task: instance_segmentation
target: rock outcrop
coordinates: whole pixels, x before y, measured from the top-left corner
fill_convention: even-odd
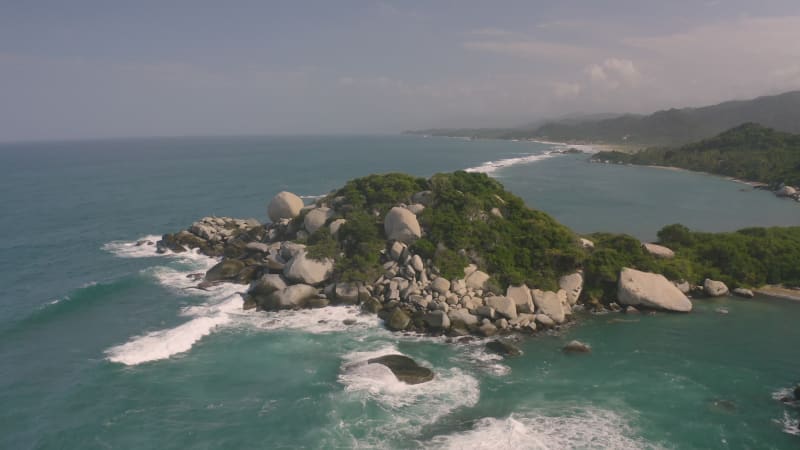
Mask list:
[[[703,285],[703,290],[705,294],[711,297],[718,297],[726,295],[730,292],[728,288],[723,282],[709,279],[705,279]]]
[[[675,257],[674,251],[664,246],[656,244],[650,243],[644,243],[643,248],[650,254],[658,258],[670,259]]]
[[[624,267],[619,276],[618,289],[618,302],[623,305],[642,306],[650,308],[679,312],[689,312],[692,308],[692,303],[677,287],[662,275],[640,271]]]
[[[305,215],[303,223],[305,228],[311,235],[324,225],[333,215],[333,210],[326,207],[321,207],[319,208],[315,208],[311,210]]]
[[[558,292],[546,291],[536,289],[532,291],[533,300],[538,313],[546,315],[548,317],[557,324],[563,323],[566,318],[566,313],[563,306],[567,303],[567,298],[566,291],[560,289]]]
[[[333,261],[327,258],[321,261],[318,261],[310,258],[304,249],[293,257],[286,265],[283,271],[284,276],[289,280],[303,283],[311,285],[317,285],[327,280],[331,275],[333,271]]]
[[[421,229],[419,224],[415,215],[407,209],[400,207],[393,207],[387,214],[384,220],[384,228],[387,239],[399,241],[407,244],[412,243],[421,237]]]
[[[272,222],[278,222],[287,219],[292,219],[298,216],[304,205],[302,199],[291,192],[283,191],[273,197],[268,206],[268,216]]]
[[[430,381],[434,378],[434,373],[429,369],[419,365],[412,359],[403,355],[387,355],[370,359],[366,362],[370,364],[380,364],[389,368],[399,381],[413,385],[423,383]]]
[[[570,306],[574,306],[578,301],[582,292],[583,286],[583,275],[579,272],[563,276],[559,280],[559,288],[565,291],[567,300]]]

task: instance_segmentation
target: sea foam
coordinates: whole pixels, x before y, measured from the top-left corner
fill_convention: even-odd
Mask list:
[[[420,432],[423,426],[432,424],[459,408],[474,406],[479,401],[480,391],[478,380],[472,376],[457,368],[440,368],[420,359],[416,361],[422,365],[431,368],[435,375],[434,380],[414,385],[410,385],[399,381],[385,365],[366,362],[370,359],[391,354],[403,354],[390,344],[385,344],[375,350],[351,352],[344,356],[338,381],[344,386],[344,393],[349,400],[361,403],[375,402],[389,414],[390,419],[370,418],[368,426],[370,430],[369,437],[359,445],[370,446],[380,446],[388,439],[406,439]]]
[[[203,273],[217,263],[218,259],[201,254],[195,250],[179,253],[168,252],[163,254],[156,253],[154,245],[136,243],[143,241],[155,242],[158,236],[147,236],[133,242],[114,241],[102,247],[120,257],[129,258],[163,256],[174,262],[172,266],[155,266],[142,271],[175,294],[206,297],[206,302],[182,308],[180,315],[191,319],[177,326],[132,337],[129,341],[106,350],[107,360],[127,365],[134,365],[168,358],[188,351],[204,337],[220,329],[234,327],[261,330],[295,329],[311,333],[323,333],[375,328],[381,324],[376,315],[364,315],[356,306],[337,306],[297,311],[263,312],[243,311],[241,294],[248,288],[242,284],[222,283],[203,289],[196,289],[197,282],[188,276],[193,273]]]
[[[555,416],[532,412],[528,413],[514,414],[505,418],[481,418],[470,431],[435,437],[423,447],[429,448],[448,449],[535,449],[577,448],[588,449],[626,449],[661,448],[631,436],[634,431],[620,416],[610,411],[597,409],[569,410],[566,415]]]
[[[521,164],[527,164],[551,158],[558,155],[558,153],[539,153],[493,161],[487,161],[478,166],[465,169],[466,172],[470,172],[492,174],[500,169]]]

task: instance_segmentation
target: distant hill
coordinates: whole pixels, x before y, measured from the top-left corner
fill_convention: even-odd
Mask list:
[[[800,134],[800,90],[777,95],[761,97],[751,100],[726,102],[706,107],[663,110],[646,116],[627,115],[605,120],[585,122],[573,125],[560,123],[554,123],[543,125],[536,130],[536,136],[558,141],[571,140],[583,140],[597,142],[620,143],[624,142],[651,145],[669,145],[684,144],[710,137],[743,123],[751,122],[782,131]]]
[[[584,116],[561,118],[514,128],[425,130],[410,133],[443,136],[460,136],[503,139],[539,139],[557,141],[580,141],[615,144],[628,144],[642,147],[660,145],[680,145],[712,137],[739,124],[752,122],[784,132],[800,133],[800,90],[777,95],[760,97],[752,100],[730,101],[706,107],[662,110],[649,115],[618,115]]]
[[[593,159],[618,163],[628,163],[640,165],[655,165],[676,167],[734,177],[739,179],[766,183],[774,187],[782,183],[795,186],[800,185],[800,135],[781,132],[753,123],[747,123],[724,132],[715,137],[676,148],[651,148],[632,154],[616,152],[601,152],[594,155]]]

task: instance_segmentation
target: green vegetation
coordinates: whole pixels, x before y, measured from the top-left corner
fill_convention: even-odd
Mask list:
[[[618,276],[623,267],[664,274],[670,280],[685,280],[697,285],[707,278],[722,280],[731,287],[775,284],[800,285],[800,227],[782,228],[751,228],[732,233],[707,233],[693,232],[678,224],[666,226],[658,234],[660,242],[677,252],[674,259],[657,259],[642,248],[641,242],[628,235],[599,233],[588,236],[595,244],[594,250],[586,251],[578,244],[578,236],[543,212],[528,208],[520,198],[505,190],[499,182],[483,174],[457,172],[449,174],[438,174],[426,180],[400,174],[374,175],[352,181],[322,201],[335,205],[347,221],[339,230],[335,239],[324,227],[307,238],[309,254],[315,258],[336,257],[336,279],[347,281],[373,281],[383,274],[380,255],[386,248],[383,226],[384,213],[395,204],[410,203],[414,193],[429,189],[431,202],[418,217],[425,235],[411,246],[413,252],[430,261],[440,274],[450,279],[463,277],[463,267],[474,262],[494,278],[494,290],[503,291],[507,285],[525,283],[529,286],[547,290],[557,289],[558,276],[583,268],[585,278],[584,299],[590,302],[608,303],[616,300]]]
[[[756,124],[748,123],[729,130],[713,138],[678,148],[657,148],[649,149],[633,154],[614,152],[600,152],[593,157],[597,160],[607,160],[618,163],[670,166],[734,177],[746,180],[763,182],[775,186],[781,183],[793,185],[800,184],[800,136],[776,131]]]

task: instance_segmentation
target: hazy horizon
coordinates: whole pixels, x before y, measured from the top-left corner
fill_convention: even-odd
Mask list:
[[[56,2],[7,2],[0,17],[0,141],[155,137],[383,134],[434,127],[508,127],[573,113],[648,113],[672,107],[698,106],[800,90],[800,2],[786,0],[755,2],[728,0],[659,2],[615,0],[606,2],[568,1],[555,5],[544,2],[508,1],[486,4],[477,1],[405,2],[377,1],[277,3],[232,2],[222,7],[207,1],[138,2],[131,4],[96,1]]]

